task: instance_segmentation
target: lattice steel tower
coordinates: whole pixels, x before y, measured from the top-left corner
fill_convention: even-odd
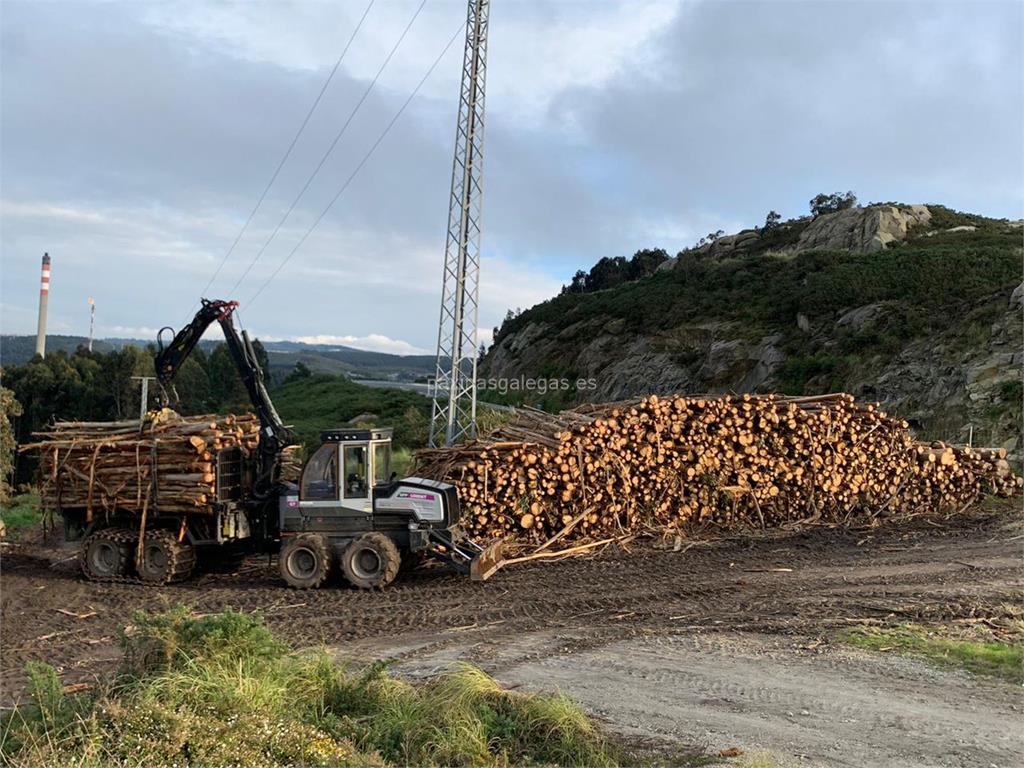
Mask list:
[[[429,440],[431,446],[448,445],[476,434],[476,387],[480,246],[482,203],[482,171],[484,127],[484,106],[489,0],[468,0],[465,48],[451,187],[433,399],[432,417]]]

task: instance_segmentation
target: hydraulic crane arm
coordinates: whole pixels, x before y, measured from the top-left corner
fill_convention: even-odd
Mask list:
[[[212,322],[218,321],[222,329],[228,350],[243,380],[251,402],[259,418],[261,429],[257,474],[253,489],[255,498],[269,498],[278,479],[281,451],[296,441],[293,432],[283,424],[272,402],[264,384],[262,371],[247,333],[243,330],[240,335],[235,327],[232,316],[238,301],[214,301],[203,299],[201,308],[189,324],[183,327],[166,346],[162,339],[163,331],[174,330],[168,327],[162,328],[158,335],[158,350],[155,360],[156,377],[166,397],[167,388]]]

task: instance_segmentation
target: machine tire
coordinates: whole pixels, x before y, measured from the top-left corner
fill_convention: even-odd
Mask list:
[[[130,548],[128,542],[119,537],[117,529],[104,529],[90,534],[83,542],[80,554],[80,565],[85,576],[91,580],[107,581],[121,579],[127,575],[131,561]]]
[[[288,585],[297,589],[311,589],[320,587],[330,574],[332,563],[331,551],[324,537],[314,534],[302,534],[288,540],[283,546],[279,556],[279,568],[281,576]]]
[[[172,531],[157,530],[146,533],[143,545],[142,560],[138,570],[140,579],[143,583],[161,585],[186,579],[192,574],[196,560],[194,546],[179,541]]]
[[[395,544],[386,535],[377,532],[362,535],[349,544],[342,556],[342,570],[346,578],[352,585],[362,589],[382,589],[391,583],[398,574],[401,562],[401,556]]]

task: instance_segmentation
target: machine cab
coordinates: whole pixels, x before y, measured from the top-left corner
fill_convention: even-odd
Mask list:
[[[339,508],[342,514],[349,512],[361,515],[371,515],[373,487],[388,484],[390,477],[391,439],[392,431],[388,429],[335,429],[321,432],[322,444],[306,463],[301,478],[299,492],[299,507],[304,508]]]

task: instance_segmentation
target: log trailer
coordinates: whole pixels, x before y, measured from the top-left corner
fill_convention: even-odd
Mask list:
[[[250,552],[278,553],[280,575],[289,586],[301,589],[321,587],[337,566],[350,584],[365,589],[386,587],[403,570],[429,557],[442,561],[479,581],[495,572],[501,557],[499,543],[485,549],[467,537],[459,527],[460,507],[454,485],[414,476],[398,480],[390,470],[391,430],[383,429],[330,428],[321,432],[321,445],[306,461],[297,485],[280,480],[282,452],[296,441],[293,432],[283,424],[264,385],[263,374],[247,332],[236,330],[232,315],[239,302],[203,300],[193,320],[176,334],[166,326],[159,333],[155,369],[165,403],[176,398],[172,381],[209,326],[216,320],[221,326],[231,358],[239,370],[260,425],[260,437],[254,457],[242,455],[238,448],[224,449],[215,456],[216,476],[214,515],[194,520],[153,510],[139,546],[140,522],[136,516],[122,515],[95,521],[85,534],[79,558],[85,575],[96,580],[138,580],[158,584],[188,578],[198,557],[235,557]],[[165,345],[163,337],[168,330],[174,335]],[[137,551],[133,570],[130,553]]]

